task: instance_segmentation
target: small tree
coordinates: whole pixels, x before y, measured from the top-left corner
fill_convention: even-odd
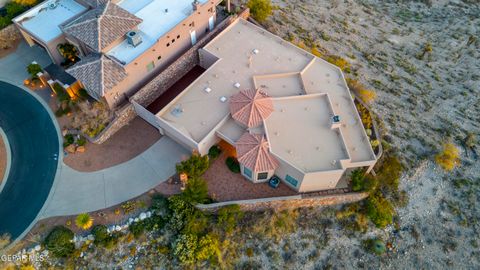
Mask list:
[[[36,63],[32,63],[27,66],[27,71],[33,79],[38,79],[37,73],[42,72],[42,69],[40,65]]]
[[[75,247],[73,241],[74,233],[66,227],[61,226],[57,226],[52,230],[46,238],[44,242],[46,249],[50,252],[56,257],[66,257],[70,255],[74,252]]]
[[[197,178],[201,176],[208,169],[209,165],[209,163],[208,156],[202,156],[198,154],[193,154],[190,158],[176,165],[176,170],[178,174],[183,173],[187,174],[188,177],[193,178]]]
[[[77,227],[78,227],[84,230],[87,230],[92,227],[93,223],[93,218],[87,213],[80,213],[76,218],[75,222]]]
[[[65,61],[63,64],[66,66],[67,66],[78,61],[79,58],[78,57],[79,53],[76,47],[73,45],[69,43],[58,44],[57,48],[60,54],[64,57]]]
[[[453,170],[459,163],[459,151],[457,147],[452,143],[445,143],[443,146],[443,150],[435,156],[435,160],[444,170],[449,171]]]
[[[376,193],[369,196],[366,201],[366,207],[367,215],[372,222],[379,228],[383,228],[392,223],[394,213],[394,209],[390,202],[386,199],[383,196],[380,192],[376,192]]]
[[[271,1],[269,0],[249,0],[247,4],[248,7],[254,19],[260,22],[264,21],[271,15],[272,11]]]
[[[183,191],[182,196],[187,202],[194,204],[200,203],[204,203],[209,201],[208,188],[207,184],[204,179],[198,178],[190,178],[186,186],[186,189]]]
[[[195,263],[196,259],[196,251],[198,247],[198,237],[193,234],[181,234],[176,240],[173,245],[173,253],[178,259],[182,264],[189,265]]]
[[[365,172],[361,169],[357,169],[353,171],[352,171],[350,175],[351,182],[353,191],[360,191],[364,189],[364,184]]]

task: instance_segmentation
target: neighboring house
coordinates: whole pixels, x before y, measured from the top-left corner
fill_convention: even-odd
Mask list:
[[[57,48],[58,44],[69,43],[74,45],[79,52],[80,61],[66,71],[80,81],[89,94],[98,100],[103,99],[113,108],[122,103],[155,75],[194,44],[207,32],[214,28],[216,20],[216,7],[222,0],[202,0],[198,1],[188,0],[122,0],[118,1],[92,0],[49,0],[14,19],[16,24],[30,45],[37,44],[46,49],[55,63],[60,64],[64,61]]]
[[[314,191],[345,187],[345,180],[353,169],[362,168],[369,172],[377,161],[341,69],[242,19],[238,19],[203,48],[199,50],[200,65],[207,70],[161,110],[150,112],[133,101],[138,114],[158,128],[161,133],[167,135],[186,147],[202,154],[207,154],[210,147],[217,143],[237,157],[241,167],[241,173],[253,182],[265,182],[274,174],[281,178],[289,187],[301,192]]]

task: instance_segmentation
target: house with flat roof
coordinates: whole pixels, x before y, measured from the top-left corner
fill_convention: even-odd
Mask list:
[[[51,0],[42,3],[13,20],[29,44],[43,46],[57,65],[65,61],[58,48],[59,44],[73,44],[79,53],[80,61],[67,68],[67,72],[78,80],[85,90],[97,100],[105,100],[112,108],[124,102],[143,85],[192,46],[204,35],[215,27],[216,19],[216,7],[222,0],[178,0],[174,1],[162,0]]]
[[[242,175],[254,182],[265,182],[275,174],[290,187],[300,192],[306,192],[333,189],[340,186],[340,181],[356,168],[372,169],[377,160],[341,70],[337,67],[242,19],[238,19],[199,51],[201,66],[206,70],[202,74],[167,105],[159,110],[151,112],[133,101],[137,113],[162,132],[187,148],[204,155],[208,153],[209,148],[216,144],[231,148],[228,152],[233,153],[240,163]]]

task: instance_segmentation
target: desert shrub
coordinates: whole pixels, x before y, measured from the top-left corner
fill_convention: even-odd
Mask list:
[[[5,7],[7,14],[7,18],[12,19],[26,10],[26,7],[17,1],[13,1],[6,4]]]
[[[178,174],[183,173],[188,174],[186,175],[190,178],[197,178],[201,176],[208,169],[209,165],[209,163],[208,156],[202,156],[198,154],[193,154],[190,158],[176,165],[176,170]]]
[[[192,204],[205,203],[209,201],[210,199],[208,193],[208,187],[206,181],[199,177],[197,178],[189,178],[185,189],[182,193],[182,197],[188,202]]]
[[[226,164],[230,171],[234,172],[235,173],[240,173],[240,166],[238,161],[233,157],[228,157],[226,160]]]
[[[168,202],[167,198],[160,194],[155,194],[152,198],[151,205],[151,209],[155,211],[153,212],[160,213],[164,213],[165,210],[168,210]]]
[[[381,167],[377,175],[378,182],[383,191],[394,193],[398,193],[398,187],[400,179],[403,169],[403,167],[398,158],[394,156],[388,156],[384,158]]]
[[[78,97],[80,97],[82,99],[87,99],[89,97],[88,92],[84,89],[82,88],[78,90],[77,93]]]
[[[193,206],[182,198],[180,195],[175,195],[168,198],[168,207],[171,212],[169,219],[169,224],[173,230],[181,231],[185,225],[186,221],[192,216],[195,210]]]
[[[365,203],[366,209],[366,213],[368,217],[377,227],[382,228],[386,227],[387,225],[392,223],[394,213],[394,209],[389,200],[385,199],[383,195],[379,192],[374,193],[376,194],[371,194],[367,199]]]
[[[66,227],[61,226],[57,226],[49,233],[44,242],[44,245],[49,252],[56,257],[66,257],[70,255],[74,252],[75,247],[73,241],[74,233]]]
[[[75,220],[75,223],[77,227],[83,229],[83,230],[87,230],[91,228],[93,224],[93,218],[87,213],[82,213],[78,215]]]
[[[365,129],[367,130],[372,128],[372,119],[370,114],[367,108],[360,103],[356,103],[356,106],[360,116],[362,123],[363,124]]]
[[[355,169],[357,170],[352,171],[350,175],[351,182],[353,191],[360,191],[364,189],[364,182],[365,174],[364,170],[360,169]]]
[[[222,152],[219,146],[215,145],[213,145],[209,150],[208,155],[211,160],[216,159],[221,153]]]
[[[459,163],[460,159],[459,158],[459,153],[460,155],[458,148],[452,143],[445,143],[443,146],[443,150],[435,156],[435,161],[446,171],[450,171],[454,169]]]
[[[5,233],[6,234],[1,235],[0,238],[0,250],[4,249],[6,247],[10,244],[11,240],[11,239],[10,235]]]
[[[339,56],[333,55],[327,55],[329,56],[324,56],[324,59],[328,62],[338,67],[343,71],[347,73],[350,73],[350,69],[351,69],[350,63],[348,63],[348,61]]]
[[[143,233],[145,231],[145,227],[146,223],[143,221],[138,221],[140,222],[136,222],[132,223],[129,227],[129,230],[133,235],[135,238],[139,238]]]
[[[194,234],[198,235],[203,234],[207,231],[209,224],[209,217],[203,212],[196,209],[194,209],[194,210],[190,215],[186,217],[185,224],[182,230],[182,233],[187,234]]]
[[[366,103],[370,103],[375,100],[376,96],[376,93],[372,90],[366,88],[362,83],[355,79],[348,78],[346,79],[349,89],[358,95],[361,100]]]
[[[367,251],[380,255],[384,254],[386,251],[386,247],[383,241],[379,239],[375,238],[376,239],[368,239],[363,242],[364,247]]]
[[[109,234],[106,226],[104,225],[97,225],[92,229],[92,233],[94,237],[94,243],[98,245],[103,245],[107,242],[110,237],[110,234]]]
[[[231,205],[223,207],[218,211],[217,216],[217,223],[221,229],[222,228],[226,233],[230,233],[233,232],[239,221],[244,215],[243,211],[241,211],[240,206],[235,204],[236,205]]]
[[[208,234],[202,237],[201,237],[199,242],[197,251],[196,252],[196,259],[201,261],[206,260],[212,259],[216,255],[220,256],[220,243],[218,237],[212,234]]]
[[[26,6],[31,6],[35,5],[38,1],[39,0],[15,0],[11,1],[21,5]]]
[[[80,136],[77,140],[76,142],[78,146],[84,146],[86,143],[86,138],[82,136]]]
[[[75,140],[73,135],[71,134],[66,134],[64,137],[64,141],[63,146],[66,147],[74,143],[74,139]]]
[[[183,264],[192,264],[196,262],[195,252],[198,247],[198,237],[193,234],[180,234],[177,238],[173,244],[173,253],[176,258]]]
[[[165,226],[166,222],[166,221],[162,216],[154,214],[149,218],[144,220],[145,224],[145,229],[149,231],[152,231],[161,229]]]
[[[272,13],[272,8],[271,1],[269,0],[249,0],[247,4],[248,8],[249,8],[253,18],[258,21],[261,22],[265,21]]]
[[[38,79],[37,73],[42,72],[42,69],[40,65],[35,63],[32,63],[27,66],[27,71],[33,79]]]

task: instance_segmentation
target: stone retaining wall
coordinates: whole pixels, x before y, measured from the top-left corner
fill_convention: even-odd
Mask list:
[[[15,46],[16,42],[22,38],[21,34],[17,28],[14,24],[12,24],[0,30],[0,49],[7,49],[11,48]]]
[[[91,142],[97,144],[101,144],[104,142],[117,132],[123,127],[129,124],[137,115],[134,108],[133,104],[129,103],[120,109],[115,112],[116,116],[110,124],[98,135],[93,139],[87,136],[84,136]]]
[[[224,202],[209,204],[201,204],[197,205],[197,208],[202,210],[214,212],[223,207],[229,205],[238,204],[243,211],[258,211],[270,209],[277,211],[288,209],[323,206],[337,205],[356,202],[365,199],[369,194],[365,192],[363,193],[356,193],[338,194],[304,198],[302,195],[269,198],[248,200],[234,201]]]

